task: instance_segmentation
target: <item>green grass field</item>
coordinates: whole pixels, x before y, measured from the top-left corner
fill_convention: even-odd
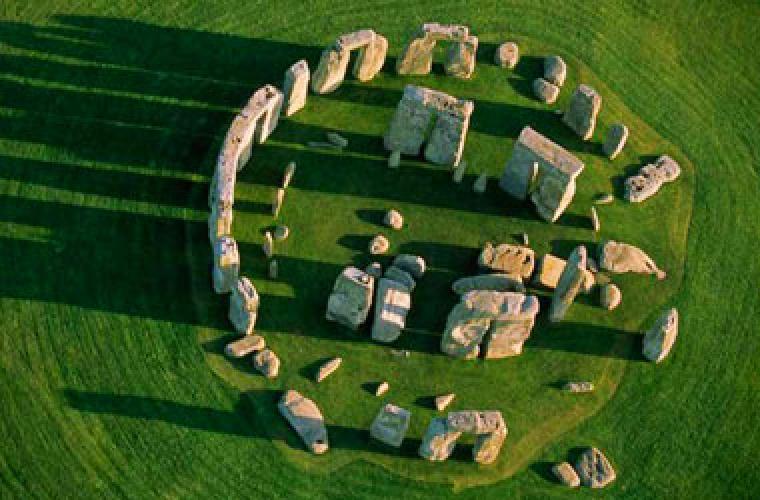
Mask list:
[[[753,245],[760,235],[758,50],[757,3],[683,2],[466,2],[248,2],[120,2],[30,1],[0,5],[0,436],[0,497],[404,498],[460,496],[485,498],[590,496],[652,498],[750,498],[757,489],[760,438],[756,430],[760,377],[756,367],[760,272]],[[666,282],[640,276],[613,277],[623,291],[623,306],[611,313],[598,308],[596,296],[581,297],[561,325],[540,321],[520,358],[463,363],[439,354],[439,337],[455,296],[448,290],[452,280],[473,272],[478,247],[485,241],[510,241],[526,231],[536,252],[567,256],[574,246],[614,238],[642,246],[669,273]],[[279,378],[268,382],[247,362],[231,363],[220,354],[233,335],[227,319],[227,297],[211,293],[206,196],[218,149],[231,119],[254,90],[267,82],[280,86],[285,68],[304,57],[314,71],[322,48],[341,33],[369,27],[388,37],[390,48],[385,70],[368,84],[349,79],[334,94],[310,96],[305,109],[282,123],[238,177],[233,233],[240,246],[243,273],[252,278],[263,298],[257,328],[284,362]],[[322,319],[328,293],[342,266],[369,264],[366,246],[387,208],[400,209],[409,227],[389,235],[392,251],[424,255],[431,269],[413,293],[408,329],[392,347],[411,350],[409,359]],[[381,138],[406,82],[428,86],[477,102],[465,152],[470,169],[459,186],[443,168],[406,158],[399,170],[387,170]],[[577,154],[586,164],[574,203],[555,226],[541,222],[530,205],[513,202],[495,184],[520,129],[529,124]],[[452,409],[500,409],[511,431],[497,464],[473,465],[466,442],[446,463],[426,463],[415,452],[431,416],[430,396],[451,390],[459,394]],[[480,39],[479,64],[471,82],[445,77],[439,66],[427,77],[398,77],[392,69],[409,32],[425,20],[467,24]],[[619,201],[600,210],[602,233],[591,232],[587,209],[598,192],[621,193],[623,177],[662,152],[680,161],[683,177],[641,206]],[[320,404],[327,421],[332,450],[322,457],[310,456],[274,408],[278,396],[284,388],[297,388]],[[549,467],[590,445],[603,449],[617,469],[619,479],[604,491],[570,491],[554,483]],[[263,231],[275,223],[268,206],[284,165],[291,160],[299,165],[279,219],[293,230],[290,239],[276,247],[281,277],[269,281],[260,245]],[[556,117],[579,82],[593,84],[604,100],[594,140],[583,144]],[[680,337],[667,362],[654,366],[640,357],[640,333],[666,305],[677,305],[682,316]],[[366,430],[384,400],[412,410],[412,425],[401,451],[371,442]],[[557,53],[569,63],[568,79],[556,106],[544,106],[530,96],[530,83],[541,71],[541,56]],[[609,163],[599,146],[609,125],[622,120],[632,130],[624,155]],[[491,64],[496,45],[508,39],[520,43],[522,61],[513,72]],[[599,389],[589,397],[567,397],[555,385],[566,378],[594,379]],[[342,154],[303,147],[335,129],[351,141]],[[311,381],[320,360],[342,355],[345,366],[319,386]],[[493,176],[485,196],[472,194],[472,181],[483,171]],[[392,390],[378,399],[367,388],[388,379]]]

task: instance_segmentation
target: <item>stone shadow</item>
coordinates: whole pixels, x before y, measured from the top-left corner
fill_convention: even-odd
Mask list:
[[[631,332],[611,327],[564,321],[551,325],[545,317],[539,317],[533,332],[524,345],[526,349],[544,349],[591,355],[599,357],[608,357],[633,361],[644,361],[640,348],[641,342],[641,335],[636,332]],[[618,343],[622,336],[623,342]]]
[[[524,97],[535,100],[536,98],[533,92],[533,81],[543,76],[543,57],[526,55],[520,57],[513,71],[514,75],[508,78],[508,82],[516,92]]]

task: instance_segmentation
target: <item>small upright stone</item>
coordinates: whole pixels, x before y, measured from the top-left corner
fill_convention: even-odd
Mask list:
[[[274,230],[274,239],[278,241],[283,241],[288,238],[290,231],[288,226],[282,225],[277,225]]]
[[[600,230],[600,222],[599,217],[597,211],[595,207],[591,207],[590,210],[590,217],[593,231],[595,232],[599,232]]]
[[[370,254],[375,255],[379,255],[384,254],[388,251],[390,244],[387,238],[381,234],[377,234],[371,241],[369,245],[369,250]]]
[[[467,161],[461,161],[460,164],[453,169],[453,174],[452,178],[454,182],[458,184],[462,182],[467,166]]]
[[[601,306],[608,310],[613,310],[618,307],[622,299],[622,294],[619,288],[614,284],[610,283],[601,287],[600,294],[600,300]]]
[[[387,211],[385,215],[383,220],[383,224],[395,230],[400,230],[403,226],[403,217],[399,211],[392,209]]]
[[[276,354],[269,349],[264,349],[255,354],[253,358],[253,364],[255,368],[267,378],[271,379],[276,378],[279,372],[280,365],[280,361]]]
[[[455,393],[450,393],[436,396],[434,401],[435,403],[436,410],[440,412],[444,411],[448,406],[456,397]]]
[[[282,206],[284,199],[285,193],[285,189],[279,187],[275,192],[273,197],[272,206],[272,214],[275,218],[278,216]]]
[[[608,193],[603,193],[596,197],[594,203],[598,205],[605,205],[610,204],[614,202],[614,197],[612,194]]]
[[[382,407],[380,411],[375,418],[370,428],[370,435],[374,438],[390,446],[399,448],[401,445],[408,429],[411,417],[411,413],[407,410],[389,403]]]
[[[521,235],[522,243],[525,247],[529,246],[529,237],[527,233],[523,232]]]
[[[519,46],[514,42],[505,42],[497,48],[494,59],[495,64],[503,68],[512,69],[516,66],[519,59]]]
[[[627,127],[623,124],[618,123],[613,125],[609,130],[605,141],[603,145],[603,152],[611,160],[618,156],[623,149],[628,139],[629,131]]]
[[[416,279],[422,278],[426,271],[426,262],[422,257],[409,254],[399,254],[394,259],[392,265],[401,269],[409,273]]]
[[[282,189],[286,189],[290,184],[295,173],[296,169],[296,163],[291,161],[287,165],[284,170],[283,177],[281,185]]]
[[[554,56],[549,56],[544,59],[544,79],[550,83],[558,87],[562,87],[565,81],[567,72],[567,66],[563,59],[559,56],[553,55]]]
[[[316,376],[316,382],[319,383],[333,373],[339,368],[342,363],[342,357],[336,357],[324,363],[319,369]]]
[[[447,460],[455,448],[457,440],[463,432],[449,428],[447,417],[433,417],[430,422],[419,448],[418,453],[421,457],[430,461],[443,461]]]
[[[386,381],[384,381],[379,384],[378,385],[375,390],[375,397],[379,397],[387,393],[390,388],[390,384]]]
[[[679,319],[679,315],[676,308],[672,308],[667,310],[660,316],[652,327],[645,334],[643,341],[643,355],[650,361],[657,363],[661,362],[667,357],[675,342],[678,334]]]
[[[598,114],[601,108],[602,101],[601,97],[595,89],[585,84],[581,84],[575,91],[571,99],[568,110],[563,115],[562,120],[568,126],[584,141],[591,139],[594,131]]]
[[[482,173],[476,180],[473,185],[473,191],[477,194],[484,194],[487,188],[488,177],[486,173]]]
[[[348,140],[342,136],[337,133],[333,132],[328,132],[326,135],[328,142],[329,142],[342,150],[348,146]]]
[[[580,479],[578,475],[571,465],[567,462],[563,462],[555,465],[552,468],[552,472],[560,483],[566,486],[574,488],[580,486]]]
[[[268,275],[270,279],[274,280],[278,278],[278,261],[275,259],[273,259],[269,261],[268,268]]]
[[[648,164],[642,167],[637,174],[626,179],[624,185],[625,189],[624,196],[627,201],[637,203],[645,200],[656,194],[665,183],[673,182],[680,176],[681,168],[679,164],[668,155],[661,155],[654,164]]]
[[[560,88],[552,83],[542,78],[536,78],[533,82],[532,89],[534,94],[537,99],[547,104],[552,104],[556,102],[560,92]]]
[[[593,488],[603,488],[616,479],[616,474],[614,469],[604,454],[596,448],[588,448],[580,457],[575,467],[581,482],[585,486]]]
[[[401,153],[399,150],[396,150],[392,151],[388,159],[388,167],[391,168],[398,168],[400,165],[401,157]]]
[[[308,93],[308,86],[310,78],[310,71],[306,60],[300,60],[294,64],[287,70],[285,74],[283,87],[284,103],[282,111],[285,116],[291,116],[304,107]]]
[[[266,231],[264,234],[264,242],[262,245],[262,250],[264,254],[268,259],[272,257],[274,253],[274,243],[272,235],[270,231]]]

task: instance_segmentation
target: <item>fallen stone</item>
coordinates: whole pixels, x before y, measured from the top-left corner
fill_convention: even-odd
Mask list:
[[[342,363],[342,357],[336,357],[321,365],[316,375],[316,382],[319,383],[321,382],[338,369]]]
[[[282,225],[277,225],[274,230],[273,236],[275,240],[279,241],[283,241],[288,238],[290,231],[288,226]]]
[[[604,205],[609,204],[614,202],[614,197],[612,194],[606,193],[602,193],[604,194],[600,194],[595,200],[594,203],[600,205]]]
[[[549,312],[549,321],[554,322],[561,321],[577,295],[581,290],[585,276],[586,264],[586,247],[581,245],[575,248],[566,263],[553,294]]]
[[[607,137],[603,145],[603,152],[611,160],[617,157],[622,151],[628,139],[629,131],[626,125],[619,123],[612,125],[608,132]]]
[[[291,66],[285,73],[283,88],[284,101],[283,108],[283,113],[287,116],[291,116],[304,107],[306,102],[310,77],[310,71],[306,60],[300,60]]]
[[[335,281],[332,292],[328,299],[326,319],[343,325],[351,329],[355,330],[367,320],[372,303],[375,278],[355,267],[346,267]]]
[[[225,355],[232,358],[240,358],[257,351],[263,350],[266,346],[266,342],[262,336],[250,334],[228,344],[225,348]]]
[[[274,243],[272,235],[270,231],[266,231],[264,234],[264,242],[262,245],[262,250],[264,254],[268,259],[272,257],[274,253]]]
[[[467,166],[467,161],[461,161],[459,165],[454,168],[453,171],[452,180],[458,184],[462,182]]]
[[[552,468],[552,472],[560,483],[566,486],[574,488],[580,486],[580,479],[578,475],[571,465],[567,462],[563,462],[555,465]]]
[[[421,457],[430,461],[444,461],[449,458],[455,447],[457,439],[461,436],[462,432],[448,428],[447,418],[439,417],[432,418],[420,445],[418,452]]]
[[[260,298],[255,288],[247,277],[242,277],[238,281],[231,294],[228,313],[228,317],[238,333],[245,335],[249,335],[253,332],[257,317]]]
[[[390,388],[390,386],[388,382],[387,381],[383,381],[376,387],[375,394],[376,397],[379,397],[387,393]]]
[[[214,268],[212,274],[213,289],[219,294],[231,292],[237,284],[240,266],[240,262],[238,248],[236,241],[230,236],[225,236],[218,239],[214,247]]]
[[[467,433],[480,434],[488,433],[506,427],[502,415],[500,411],[484,411],[466,410],[464,411],[450,412],[447,417],[447,422],[449,429]]]
[[[616,473],[609,461],[601,451],[596,448],[588,448],[580,457],[575,467],[581,482],[585,486],[593,488],[603,488],[616,479]]]
[[[644,252],[635,246],[610,240],[606,242],[600,247],[599,256],[599,264],[601,268],[607,271],[615,273],[628,273],[655,274],[659,280],[666,279],[666,272],[659,269],[655,262]]]
[[[482,194],[486,192],[487,187],[488,177],[486,173],[482,173],[475,181],[473,185],[473,191],[477,194]]]
[[[564,384],[562,388],[563,391],[573,393],[588,393],[594,391],[594,386],[592,382],[582,381],[569,381]]]
[[[294,390],[288,390],[283,395],[278,405],[278,409],[283,416],[296,431],[310,451],[315,454],[324,454],[328,449],[328,436],[323,417],[317,405],[311,400],[303,396],[298,392]]]
[[[529,278],[533,273],[535,262],[535,253],[530,247],[520,246],[505,243],[495,246],[490,242],[486,242],[478,258],[478,265],[482,268],[487,269],[492,272],[504,273],[523,278]]]
[[[533,82],[532,87],[533,93],[538,100],[547,104],[552,104],[556,102],[560,92],[560,88],[553,84],[542,78],[536,78]]]
[[[296,170],[296,162],[289,162],[286,166],[284,171],[282,183],[281,185],[282,189],[286,189],[291,183]]]
[[[369,250],[370,254],[374,255],[378,255],[385,254],[389,249],[390,244],[387,238],[381,234],[377,234],[370,242],[369,246]]]
[[[533,284],[552,289],[556,288],[566,264],[565,260],[550,254],[546,254],[537,260],[536,271],[533,276]],[[595,283],[595,278],[593,274],[590,270],[586,269],[581,287],[581,291],[586,292],[590,291],[593,287]],[[587,267],[588,265],[588,257],[587,259]]]
[[[426,264],[424,259],[419,256],[408,254],[399,254],[394,259],[392,265],[409,273],[416,279],[422,278],[426,270]]]
[[[466,277],[456,280],[452,285],[452,289],[456,294],[461,295],[474,290],[487,290],[503,292],[516,292],[525,293],[525,287],[520,277],[503,273],[493,273]]]
[[[411,352],[409,350],[405,350],[393,349],[392,351],[391,349],[391,354],[395,357],[405,358],[409,358],[411,356]]]
[[[337,133],[333,132],[328,132],[326,135],[328,142],[334,145],[339,148],[343,149],[348,146],[348,140],[342,136]]]
[[[495,64],[503,68],[512,69],[516,66],[519,58],[519,46],[514,42],[505,42],[498,47],[496,51],[494,60]]]
[[[392,209],[387,211],[385,215],[383,220],[383,224],[395,230],[400,230],[403,226],[403,217],[399,211]]]
[[[378,262],[373,262],[365,268],[365,273],[366,273],[376,279],[382,278],[383,272],[382,265]]]
[[[401,156],[401,152],[397,150],[393,151],[392,151],[389,157],[388,162],[388,166],[391,168],[397,168],[400,166]]]
[[[280,360],[274,352],[267,348],[256,353],[253,358],[253,364],[255,368],[267,378],[272,379],[276,378],[279,372],[280,364]]]
[[[624,196],[626,200],[637,203],[645,200],[657,193],[663,184],[672,182],[680,176],[681,170],[680,165],[667,155],[663,155],[653,164],[648,164],[641,168],[637,174],[626,179],[625,184]]]
[[[409,289],[398,282],[386,278],[382,278],[378,281],[374,321],[371,333],[372,339],[379,342],[388,343],[395,341],[401,335],[411,304],[411,298]]]
[[[585,84],[581,84],[575,91],[571,99],[568,110],[563,115],[562,120],[568,126],[580,137],[584,140],[589,140],[592,136],[595,128],[597,116],[601,108],[601,96],[591,87]]]
[[[414,290],[416,283],[414,279],[411,274],[395,266],[390,266],[385,272],[384,278],[395,281],[405,286],[410,292]]]
[[[558,87],[562,87],[565,81],[567,72],[567,66],[563,59],[559,56],[553,55],[544,58],[544,79],[548,82]]]
[[[411,413],[407,410],[389,403],[383,406],[375,418],[370,428],[370,435],[374,438],[390,446],[400,448],[410,423]]]
[[[269,278],[273,280],[277,279],[278,275],[278,261],[275,259],[273,259],[269,261],[268,268],[268,274]]]
[[[592,228],[594,232],[599,232],[601,228],[600,223],[599,217],[597,211],[595,207],[591,207],[590,210],[590,216]]]
[[[600,303],[602,307],[608,310],[613,310],[618,307],[622,299],[622,295],[620,289],[615,285],[610,283],[601,287],[600,294]]]
[[[449,393],[447,394],[436,396],[434,401],[435,403],[436,410],[440,412],[445,410],[448,406],[456,397],[455,393]]]
[[[473,460],[478,463],[485,465],[495,462],[499,455],[502,446],[507,436],[507,428],[505,424],[504,426],[489,433],[476,435],[475,441],[473,447]]]
[[[645,334],[643,341],[643,354],[645,358],[656,363],[663,361],[668,355],[672,348],[678,335],[679,315],[676,308],[672,308],[667,310],[657,319],[655,323]]]
[[[311,148],[320,149],[341,150],[341,148],[329,142],[319,141],[308,141],[307,146]]]

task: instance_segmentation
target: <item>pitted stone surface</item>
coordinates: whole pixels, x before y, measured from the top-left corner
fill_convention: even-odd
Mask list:
[[[353,267],[346,267],[336,280],[331,294],[328,300],[326,316],[328,320],[337,322],[354,330],[366,321],[372,302],[375,278],[365,272]]]
[[[636,203],[641,202],[651,197],[659,191],[663,184],[672,182],[680,176],[681,170],[680,165],[669,156],[663,155],[653,164],[648,164],[642,167],[637,174],[626,179],[625,184],[625,199]]]
[[[573,95],[568,109],[563,115],[562,121],[568,126],[580,137],[584,140],[588,140],[592,137],[596,124],[596,120],[602,104],[601,96],[591,86],[582,83],[575,91]]]

